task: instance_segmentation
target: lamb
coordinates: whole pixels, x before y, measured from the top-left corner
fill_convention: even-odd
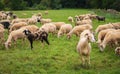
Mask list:
[[[103,52],[107,44],[111,42],[115,44],[116,45],[118,45],[118,43],[120,40],[120,30],[114,30],[116,31],[112,31],[108,32],[104,38],[103,42],[100,44],[100,51]]]
[[[72,25],[70,24],[65,24],[64,26],[63,24],[58,32],[58,39],[62,34],[66,34],[69,33],[72,29]]]
[[[115,52],[116,55],[120,56],[120,47],[116,47]]]
[[[67,34],[67,38],[70,39],[73,33],[74,34],[77,36],[79,36],[81,33],[82,32],[87,29],[92,30],[92,26],[90,24],[87,24],[83,25],[76,26]]]
[[[45,32],[36,33],[32,33],[28,30],[24,30],[23,32],[24,32],[27,37],[27,38],[29,41],[31,45],[31,50],[33,47],[33,41],[37,39],[37,37],[40,41],[41,39],[42,44],[44,40],[49,46],[48,38],[48,34]]]
[[[68,19],[69,22],[73,23],[74,22],[73,17],[69,16]]]
[[[96,16],[97,20],[100,21],[105,21],[105,17],[103,16]]]
[[[85,66],[86,65],[90,65],[90,58],[91,46],[90,42],[95,42],[95,40],[94,36],[91,32],[90,30],[85,30],[81,33],[80,38],[80,39],[77,45],[77,52],[78,52],[80,56],[82,61],[82,65]]]
[[[9,32],[9,33],[14,30],[16,30],[24,26],[27,26],[27,23],[25,22],[18,22],[20,23],[15,23],[10,27]]]

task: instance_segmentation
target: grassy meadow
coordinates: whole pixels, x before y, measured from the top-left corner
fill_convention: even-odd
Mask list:
[[[32,51],[30,48],[30,46],[28,40],[25,40],[24,44],[23,42],[22,44],[22,40],[18,40],[16,46],[12,45],[12,46],[9,50],[5,50],[5,48],[2,44],[0,47],[0,74],[120,74],[120,56],[115,55],[114,50],[116,48],[110,48],[108,45],[105,49],[103,53],[99,52],[99,48],[98,48],[96,43],[92,43],[91,59],[91,66],[88,70],[88,68],[83,68],[81,65],[81,61],[79,56],[77,52],[76,51],[76,46],[79,40],[79,38],[74,35],[72,37],[70,40],[65,37],[67,36],[63,36],[59,38],[58,39],[56,35],[49,34],[49,38],[50,45],[45,44],[45,45],[43,48],[40,41],[34,41],[33,47],[34,47]],[[69,17],[67,16],[72,16],[89,13],[93,13],[93,11],[92,10],[84,9],[64,9],[60,10],[49,10],[48,9],[49,13],[48,15],[44,15],[44,10],[24,11],[13,11],[18,17],[23,18],[28,18],[32,16],[33,14],[41,12],[42,14],[43,12],[43,18],[51,18],[53,22],[62,21],[68,23],[69,23],[67,19]],[[120,18],[109,17],[111,16],[104,13],[97,13],[100,15],[106,16],[106,22],[98,22],[97,20],[93,20],[93,26],[94,30],[95,30],[97,26],[103,24],[111,22],[120,22]],[[5,40],[7,40],[8,34],[6,29],[5,38]],[[42,25],[39,23],[36,25],[40,27]],[[74,26],[73,22],[72,25]]]

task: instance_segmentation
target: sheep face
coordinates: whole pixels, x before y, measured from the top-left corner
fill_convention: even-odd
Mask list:
[[[91,32],[89,35],[88,33],[88,38],[91,42],[95,42],[95,39],[93,34]]]
[[[115,54],[120,56],[120,47],[117,47],[115,50]]]
[[[62,32],[58,32],[58,39],[61,35],[62,37]]]
[[[11,42],[7,42],[4,44],[6,49],[7,49],[11,46]]]

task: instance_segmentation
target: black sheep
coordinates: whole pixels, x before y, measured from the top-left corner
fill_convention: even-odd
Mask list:
[[[96,19],[99,21],[105,21],[105,17],[103,16],[96,16]]]
[[[8,29],[10,25],[10,22],[6,21],[1,21],[0,24],[2,24],[6,30],[7,29]]]
[[[33,46],[33,41],[37,39],[38,39],[43,43],[44,40],[49,46],[48,38],[48,34],[46,32],[36,33],[32,34],[29,30],[25,30],[23,31],[27,37],[28,41],[29,40],[31,47],[32,50]]]

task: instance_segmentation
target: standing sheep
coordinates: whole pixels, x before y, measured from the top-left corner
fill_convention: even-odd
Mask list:
[[[91,46],[90,42],[95,42],[94,35],[89,31],[91,30],[85,30],[81,33],[80,38],[80,39],[77,46],[77,52],[78,52],[80,56],[82,61],[82,65],[85,66],[86,64],[90,65],[90,58]]]

